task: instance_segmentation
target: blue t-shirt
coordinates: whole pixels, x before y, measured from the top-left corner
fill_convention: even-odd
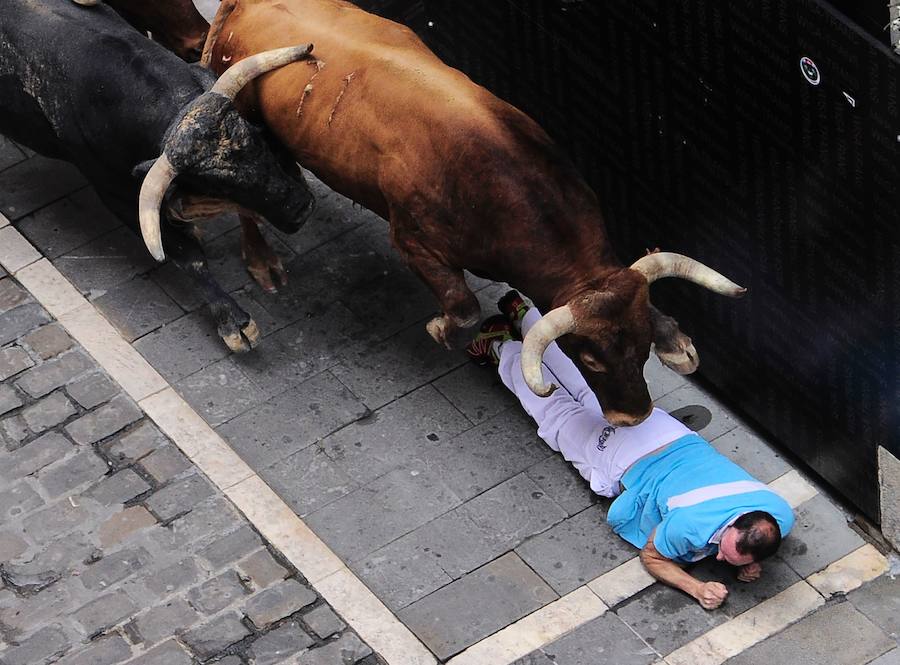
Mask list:
[[[654,545],[659,553],[667,558],[684,563],[698,560],[717,552],[719,546],[709,542],[715,534],[743,514],[758,510],[771,514],[779,525],[782,537],[788,534],[794,522],[793,510],[785,500],[765,485],[757,481],[742,468],[723,455],[697,434],[692,433],[677,440],[661,451],[637,462],[621,479],[624,490],[610,506],[607,519],[614,531],[636,547],[643,548],[655,527]]]

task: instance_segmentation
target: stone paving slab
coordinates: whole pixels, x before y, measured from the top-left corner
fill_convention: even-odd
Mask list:
[[[788,563],[800,576],[805,577],[818,571],[864,544],[862,538],[848,527],[846,516],[841,510],[823,496],[819,495],[804,503],[796,512],[795,526],[783,543],[781,554]]]
[[[97,195],[93,189],[88,187],[80,190],[52,204],[37,210],[17,223],[17,227],[34,246],[47,258],[55,259],[90,242],[123,225],[121,221],[101,204]]]
[[[174,383],[227,356],[228,352],[207,312],[198,310],[187,315],[141,338],[134,343],[134,348],[168,381]]]
[[[878,626],[891,638],[900,643],[900,576],[888,574],[880,577],[868,584],[848,594],[848,600],[873,623]]]
[[[517,665],[578,665],[594,663],[614,663],[618,665],[648,665],[658,659],[656,651],[625,625],[615,614],[609,613],[585,624],[568,635],[546,646],[528,658],[517,661]],[[541,661],[538,654],[545,659]]]
[[[29,159],[18,162],[0,172],[0,190],[3,194],[3,200],[0,204],[0,211],[10,219],[14,221],[85,186],[86,182],[76,168],[64,162],[40,156],[35,156]]]
[[[457,579],[502,555],[510,549],[508,538],[475,521],[463,504],[391,543],[352,565],[353,570],[371,587],[380,591],[391,609],[400,609],[452,580]],[[415,579],[416,571],[422,576]]]
[[[636,556],[635,549],[616,535],[605,521],[606,511],[600,506],[595,505],[543,532],[516,548],[516,552],[530,566],[560,595],[568,593]]]
[[[13,165],[26,159],[26,155],[20,150],[16,144],[4,136],[0,136],[0,170],[5,169]]]
[[[510,409],[450,439],[432,442],[421,450],[419,457],[433,470],[440,473],[448,487],[464,501],[471,499],[541,462],[552,455],[545,443],[537,437],[533,423],[521,410]]]
[[[891,649],[896,648],[896,642],[890,639],[875,625],[849,603],[838,602],[830,605],[795,624],[776,636],[727,661],[728,665],[759,665],[777,663],[848,665],[863,665]]]
[[[341,303],[329,303],[320,308],[300,314],[301,318],[265,338],[265,344],[261,344],[251,353],[233,356],[234,361],[251,380],[276,395],[338,364],[340,355],[363,331],[363,327]]]
[[[259,470],[259,474],[291,507],[297,515],[302,517],[337,500],[355,490],[359,485],[342,471],[319,445],[312,445]]]
[[[527,539],[548,529],[566,518],[567,514],[550,496],[546,495],[534,481],[525,474],[519,474],[467,502],[464,509],[472,520],[486,532],[492,534],[492,539],[506,544],[511,550]]]
[[[250,465],[261,469],[308,447],[332,433],[370,413],[352,393],[327,370],[266,401],[257,408],[234,418],[218,428],[219,432]],[[255,388],[255,393],[261,392],[263,388]]]
[[[392,470],[383,476],[364,485],[354,492],[331,503],[307,516],[307,523],[334,551],[347,561],[355,561],[460,504],[460,499],[440,481],[440,476],[420,467],[411,466]]]
[[[330,370],[371,409],[375,410],[410,392],[416,388],[455,369],[468,361],[460,354],[448,353],[428,336],[421,334],[425,324],[424,319],[420,324],[408,327],[396,336],[383,341],[364,341],[342,352],[342,362]]]
[[[608,505],[609,501],[601,498],[592,492],[579,473],[559,455],[553,455],[526,470],[526,474],[571,517],[581,512],[588,507],[598,502]]]
[[[705,610],[692,598],[672,588],[658,584],[655,584],[636,597],[624,603],[616,609],[616,615],[630,627],[661,655],[668,654],[711,629],[727,621],[729,617],[723,608],[710,611]]]
[[[762,483],[768,483],[790,471],[791,467],[784,458],[767,445],[761,438],[742,426],[738,426],[730,431],[712,440],[712,445],[720,452],[726,455],[741,466]]]
[[[144,274],[155,266],[155,262],[148,254],[142,240],[132,231],[124,227],[119,227],[57,257],[54,264],[66,278],[83,293],[97,297],[138,275]]]
[[[368,411],[365,416],[322,439],[321,446],[343,472],[360,483],[368,482],[413,459],[417,459],[429,445],[440,445],[471,427],[471,423],[432,387],[427,385],[396,400],[374,413]]]
[[[704,581],[717,581],[726,580],[729,591],[729,595],[721,610],[730,616],[734,617],[771,598],[802,579],[787,563],[782,556],[776,555],[762,563],[764,572],[761,578],[753,583],[741,583],[736,581],[734,569],[725,563],[709,559],[697,564],[691,571],[694,576]]]
[[[117,329],[128,342],[132,341],[182,316],[184,312],[165,292],[150,279],[143,277],[127,281],[112,288],[94,301],[97,308]]]
[[[207,423],[214,427],[230,421],[247,411],[266,402],[270,396],[267,391],[249,379],[246,374],[228,356],[174,384],[179,393],[204,419]]]
[[[421,326],[438,313],[438,307],[430,290],[414,275],[409,271],[404,269],[399,258],[392,254],[391,267],[386,273],[372,279],[349,292],[343,301],[359,320],[370,322],[370,332],[374,339],[381,341],[389,341],[391,337],[406,330],[417,323]],[[427,350],[423,349],[418,355],[428,356]],[[384,221],[378,221],[378,225],[385,225]]]
[[[655,406],[669,412],[691,405],[702,405],[710,411],[712,418],[708,425],[696,430],[700,434],[708,441],[712,441],[742,424],[721,405],[716,402],[705,391],[693,384],[687,383],[655,400]]]
[[[900,647],[893,649],[872,661],[870,661],[870,665],[900,665]]]
[[[514,395],[505,389],[497,375],[484,370],[472,363],[466,363],[456,369],[433,381],[432,385],[474,424],[479,424],[510,408],[519,407]]]
[[[351,568],[369,588],[379,596],[391,610],[397,611],[449,584],[454,578],[448,571],[440,553],[435,554],[435,548],[422,533],[428,526],[440,523],[439,533],[448,535],[456,545],[471,553],[469,546],[473,540],[476,548],[482,544],[478,539],[455,540],[454,536],[478,531],[476,526],[470,523],[464,525],[470,529],[451,531],[446,522],[454,518],[460,519],[458,511],[451,511],[444,515],[383,546],[360,560],[351,564]],[[488,552],[480,563],[492,560],[497,553]]]
[[[445,659],[472,643],[545,604],[556,599],[557,595],[513,553],[509,553],[459,580],[402,610],[399,615],[438,657]]]

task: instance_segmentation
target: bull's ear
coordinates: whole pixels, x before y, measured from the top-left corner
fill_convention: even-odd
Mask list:
[[[584,349],[579,355],[582,362],[587,368],[593,372],[600,373],[606,373],[607,371],[606,365],[596,358],[594,354]]]
[[[151,159],[140,163],[133,167],[132,172],[132,177],[142,182],[150,169],[156,160],[155,159]]]

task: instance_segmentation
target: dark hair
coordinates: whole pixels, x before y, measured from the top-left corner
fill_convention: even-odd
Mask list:
[[[755,563],[775,554],[781,543],[782,538],[780,529],[777,522],[772,515],[764,511],[754,511],[741,515],[732,525],[740,532],[736,544],[736,549],[740,554],[752,556]]]

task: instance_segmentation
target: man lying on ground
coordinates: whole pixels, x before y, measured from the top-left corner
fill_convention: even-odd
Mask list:
[[[737,579],[748,583],[761,577],[761,561],[774,554],[794,523],[793,511],[784,499],[712,447],[706,440],[657,407],[647,419],[635,427],[614,427],[605,420],[600,404],[575,366],[553,342],[543,354],[544,380],[561,386],[548,397],[537,397],[525,382],[520,362],[522,344],[513,337],[521,338],[541,316],[536,308],[529,308],[516,291],[511,291],[497,303],[504,315],[489,318],[467,350],[478,363],[496,365],[501,378],[538,425],[538,436],[575,466],[597,495],[614,498],[606,519],[617,534],[641,550],[640,559],[653,578],[690,594],[707,610],[721,606],[729,592],[720,582],[702,582],[681,567],[711,555],[738,568]]]

